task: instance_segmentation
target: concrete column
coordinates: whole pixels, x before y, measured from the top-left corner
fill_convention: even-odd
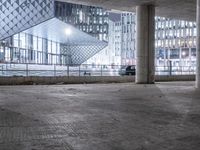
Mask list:
[[[28,33],[27,38],[27,40],[28,44],[27,42],[28,46],[27,44],[28,48],[28,61],[29,63],[33,61],[33,35],[29,35]]]
[[[199,89],[200,89],[200,0],[197,0],[197,13],[196,17],[198,18],[196,18],[197,24],[197,40],[196,45],[197,43],[197,50],[196,48],[197,53],[196,60],[197,58],[196,67],[196,88]]]
[[[154,83],[155,79],[155,7],[151,5],[142,5],[136,7],[136,83],[141,84],[150,84]]]
[[[43,51],[42,55],[43,57],[42,56],[43,60],[42,63],[44,64],[48,64],[48,43],[47,39],[42,39],[42,45]]]

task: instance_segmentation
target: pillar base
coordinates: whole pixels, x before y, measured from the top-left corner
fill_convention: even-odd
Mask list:
[[[155,84],[155,82],[149,82],[151,83],[143,82],[136,82],[136,84]]]

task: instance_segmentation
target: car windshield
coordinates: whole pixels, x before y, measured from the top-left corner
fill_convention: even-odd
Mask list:
[[[121,69],[128,69],[126,68],[131,69],[135,69],[135,66],[134,65],[130,65],[128,66],[122,66]]]
[[[122,66],[121,69],[126,69],[128,67],[126,66]]]

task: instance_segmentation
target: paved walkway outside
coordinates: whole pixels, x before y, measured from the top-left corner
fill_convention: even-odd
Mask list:
[[[136,85],[132,83],[126,84],[107,84],[75,85],[27,86],[4,86],[0,87],[0,150],[200,150],[200,93],[196,92],[193,86],[194,82],[171,82],[169,83],[159,83],[155,85]]]

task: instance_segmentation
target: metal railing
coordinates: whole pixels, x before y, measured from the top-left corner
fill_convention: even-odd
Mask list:
[[[158,75],[195,75],[196,73],[196,67],[194,66],[156,66],[155,74]]]
[[[90,64],[74,65],[73,66],[67,65],[50,65],[38,64],[34,64],[26,63],[28,64],[2,63],[4,64],[0,64],[0,76],[119,76],[124,74],[125,76],[125,69],[126,67],[119,65],[94,65]],[[158,75],[194,75],[196,71],[196,67],[186,66],[170,66],[172,67],[166,66],[156,66],[155,70],[155,74]],[[135,75],[129,72],[127,75]]]

